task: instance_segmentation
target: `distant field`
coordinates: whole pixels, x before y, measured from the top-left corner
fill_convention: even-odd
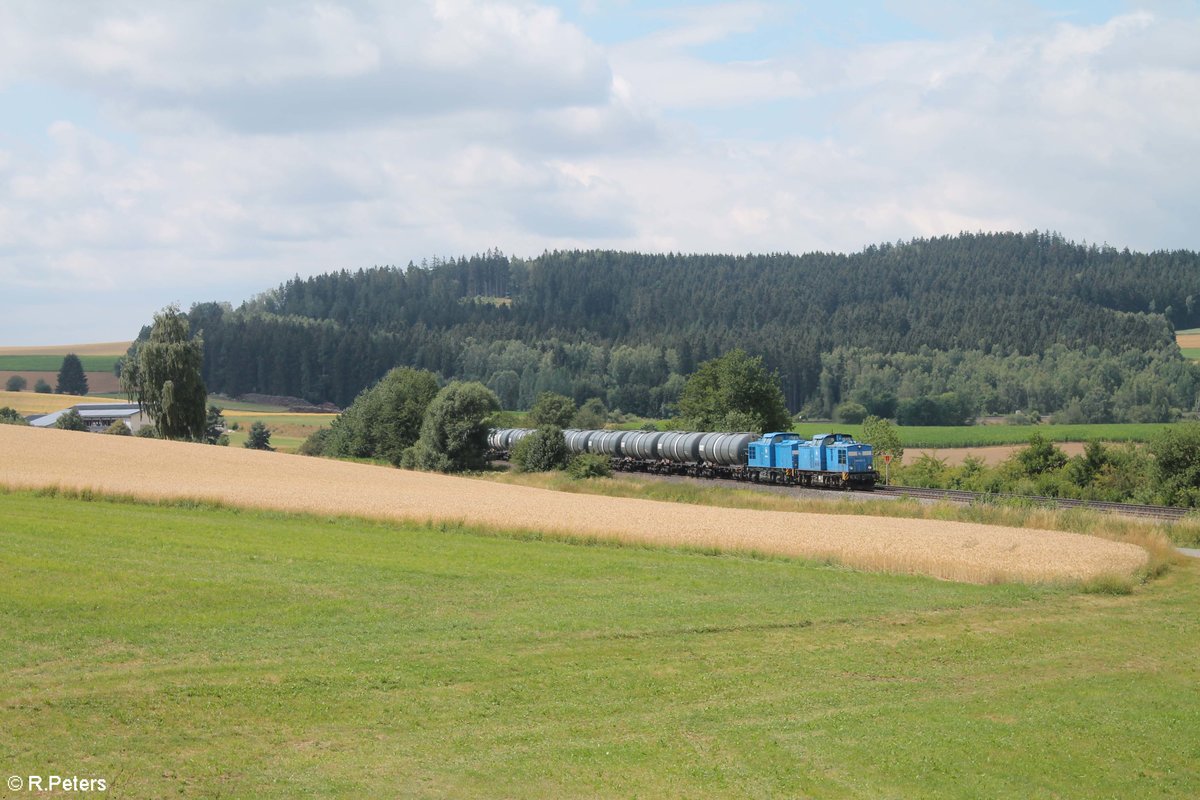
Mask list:
[[[271,445],[282,452],[296,452],[299,447],[313,432],[322,427],[326,427],[339,415],[328,414],[279,413],[247,412],[228,409],[224,413],[227,426],[237,422],[240,430],[229,432],[231,446],[242,446],[247,438],[250,427],[257,421],[263,422],[271,432]]]
[[[120,356],[125,354],[133,342],[127,341],[115,342],[38,346],[0,346],[0,355],[56,355],[60,358],[68,353],[74,353],[82,357],[86,355]]]
[[[208,395],[208,405],[215,405],[226,411],[237,411],[270,414],[286,413],[286,408],[282,406],[269,405],[237,401]],[[122,392],[89,393],[88,397],[101,397],[126,402],[126,397]]]
[[[58,367],[51,371],[22,371],[0,370],[0,387],[6,386],[9,378],[16,375],[26,378],[27,386],[25,391],[33,392],[38,379],[44,380],[52,389],[57,385]],[[119,390],[120,381],[110,369],[106,371],[85,373],[89,386],[89,397],[96,395],[105,395]]]
[[[1189,423],[1154,423],[1150,424],[1125,424],[1041,425],[1031,426],[997,425],[952,427],[900,426],[896,428],[904,447],[940,448],[988,446],[1026,443],[1035,433],[1052,442],[1080,442],[1093,440],[1111,442],[1148,442],[1156,434],[1174,424],[1193,424]],[[842,432],[860,435],[862,426],[826,422],[822,423],[800,423],[792,428],[806,437],[821,433]]]
[[[0,354],[0,370],[17,372],[26,371],[57,372],[61,369],[64,355],[6,355]],[[110,355],[78,355],[85,372],[113,372],[118,357]]]
[[[1200,360],[1200,329],[1192,329],[1183,331],[1177,331],[1176,336],[1176,342],[1185,358],[1192,360]]]
[[[208,401],[209,405],[215,405],[227,411],[238,411],[273,414],[287,413],[286,407],[282,406],[246,402],[217,397],[209,394]]]
[[[14,392],[6,392],[0,391],[0,407],[11,407],[25,416],[42,413],[49,413],[73,406],[80,403],[97,402],[112,402],[106,399],[87,396],[81,397],[68,395],[40,394],[32,391]]]
[[[910,797],[1200,797],[1200,704],[1195,700],[1200,678],[1200,570],[1192,563],[1124,597],[1009,584],[984,586],[854,572],[800,562],[523,540],[441,527],[417,527],[258,512],[163,507],[0,493],[0,697],[0,759],[15,775],[50,771],[106,778],[117,797],[774,797],[851,798]]]

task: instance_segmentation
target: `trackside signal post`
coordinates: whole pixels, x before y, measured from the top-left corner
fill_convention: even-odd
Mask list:
[[[890,485],[889,474],[890,476],[890,463],[892,459],[892,454],[888,453],[884,453],[882,457],[885,465],[885,476],[884,485]]]

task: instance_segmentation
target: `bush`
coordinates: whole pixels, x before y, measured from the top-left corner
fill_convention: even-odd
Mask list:
[[[27,385],[27,379],[20,375],[14,375],[9,377],[6,383],[6,390],[10,392],[19,392],[24,390]]]
[[[603,428],[608,419],[608,411],[603,402],[598,398],[591,398],[583,403],[579,410],[572,419],[571,427],[578,429],[590,430]]]
[[[599,477],[609,477],[613,472],[608,458],[598,454],[580,454],[570,459],[566,471],[569,476],[574,479],[583,479]]]
[[[319,428],[307,437],[297,450],[299,454],[310,456],[320,456],[324,455],[326,446],[332,431],[330,428]]]
[[[116,420],[104,431],[105,434],[123,436],[132,436],[132,432],[128,425],[120,420]]]
[[[860,424],[868,415],[868,409],[863,405],[856,402],[848,401],[841,404],[835,409],[834,416],[836,421],[847,424]]]
[[[545,425],[518,441],[511,453],[512,462],[523,472],[541,472],[565,468],[569,459],[569,455],[562,429],[553,425]]]
[[[36,381],[34,389],[35,393],[51,393],[51,386],[43,379],[40,378]]]
[[[78,411],[74,409],[70,409],[59,417],[54,426],[62,430],[81,431],[87,431],[87,426]]]
[[[0,407],[0,424],[8,424],[22,426],[28,425],[27,420],[18,412],[14,408],[7,407]]]
[[[137,438],[158,439],[159,437],[156,426],[152,424],[148,424],[141,427],[134,435]]]

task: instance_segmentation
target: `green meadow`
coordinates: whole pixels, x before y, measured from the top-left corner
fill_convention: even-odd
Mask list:
[[[1126,424],[1092,424],[982,425],[949,427],[931,426],[897,426],[895,429],[905,447],[926,448],[978,447],[982,446],[1024,444],[1036,433],[1048,441],[1061,442],[1103,441],[1108,442],[1148,442],[1158,433],[1176,423],[1130,423]],[[807,438],[819,433],[842,432],[858,436],[861,432],[861,426],[832,422],[797,423],[793,429]]]
[[[962,585],[920,578],[862,574],[821,564],[654,549],[577,544],[449,527],[410,526],[199,507],[149,505],[13,492],[0,494],[0,760],[8,773],[103,777],[118,797],[942,797],[1194,797],[1200,794],[1200,571],[1190,562],[1126,595],[1086,594],[1054,587]]]
[[[0,355],[0,371],[20,371],[43,372],[52,371],[57,372],[62,366],[64,355]],[[85,372],[112,372],[116,363],[121,357],[110,355],[78,355]]]
[[[228,428],[238,423],[238,430],[228,430],[231,446],[242,446],[248,437],[249,431],[254,422],[263,422],[271,432],[271,445],[277,449],[286,452],[295,452],[308,436],[320,428],[329,426],[338,415],[317,413],[308,414],[290,413],[264,413],[248,410],[236,410],[230,409],[223,413]]]

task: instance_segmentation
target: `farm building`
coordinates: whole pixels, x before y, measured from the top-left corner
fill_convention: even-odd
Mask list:
[[[53,427],[61,416],[71,410],[77,411],[87,426],[89,431],[102,432],[114,423],[119,421],[125,423],[133,433],[137,433],[142,427],[150,422],[137,403],[93,404],[77,405],[48,414],[29,418],[30,425],[34,427]]]

